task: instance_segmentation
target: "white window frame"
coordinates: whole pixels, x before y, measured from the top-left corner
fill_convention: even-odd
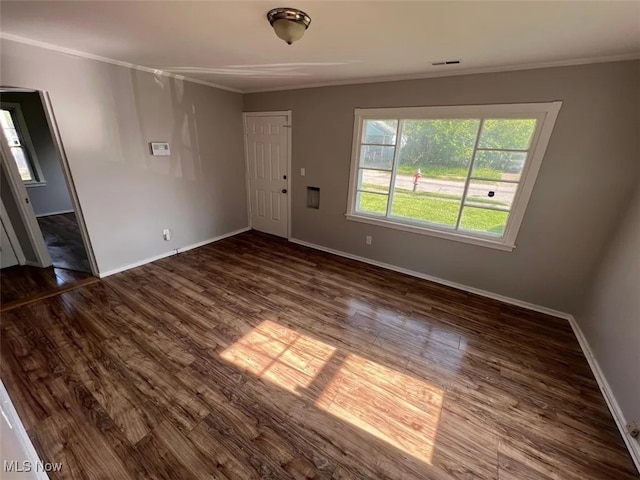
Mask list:
[[[1,109],[10,111],[19,136],[27,155],[27,160],[31,168],[31,172],[35,179],[23,182],[26,187],[33,187],[46,186],[47,182],[44,178],[24,117],[20,104],[12,102],[3,102],[0,102]]]
[[[507,251],[512,251],[544,156],[559,112],[562,105],[561,101],[541,103],[423,107],[367,109],[354,109],[354,132],[352,144],[352,155],[346,219],[421,234]],[[499,237],[489,234],[457,230],[453,227],[444,226],[365,213],[357,211],[357,187],[364,120],[450,119],[461,118],[523,118],[533,118],[537,120],[529,151],[512,205],[503,236]],[[392,167],[389,203],[391,203],[396,174],[397,150]],[[472,163],[465,184],[465,195],[469,183],[472,169]],[[474,162],[477,149],[477,144],[474,148]],[[397,137],[396,146],[401,141]]]

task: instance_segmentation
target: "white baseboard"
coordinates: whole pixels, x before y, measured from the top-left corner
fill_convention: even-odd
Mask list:
[[[390,264],[355,255],[297,239],[291,238],[288,241],[336,255],[376,266],[408,275],[482,296],[500,301],[527,309],[568,320],[571,316],[570,314],[517,299],[505,296],[484,290],[443,279],[419,272],[407,269]]]
[[[104,272],[99,273],[99,278],[104,278],[114,274],[118,273],[156,261],[180,253],[199,247],[222,240],[223,239],[243,233],[251,229],[246,227],[241,229],[202,241],[172,250],[153,257],[148,258],[141,261],[126,265]]]
[[[36,267],[43,268],[49,268],[47,267],[43,267],[40,263],[36,261],[26,260],[23,265]],[[49,266],[51,266],[50,264]]]
[[[41,214],[37,214],[36,217],[37,218],[62,214],[74,213],[76,211],[72,209],[69,210],[66,210],[58,211],[47,213]]]
[[[125,265],[121,267],[104,272],[99,272],[99,278],[103,278],[134,268],[168,257],[174,255],[178,253],[176,250],[172,250],[153,257],[150,257],[141,261]]]
[[[479,295],[538,312],[568,320],[593,373],[602,393],[634,462],[640,472],[640,443],[629,435],[626,429],[627,422],[603,373],[598,364],[584,335],[578,325],[573,315],[513,298],[431,276],[423,273],[414,271],[340,251],[290,237],[291,242],[329,253],[423,279]]]
[[[573,331],[588,362],[605,400],[633,460],[633,461],[640,474],[640,442],[632,437],[626,429],[627,422],[623,413],[595,357],[587,340],[574,317],[570,315],[569,322]]]

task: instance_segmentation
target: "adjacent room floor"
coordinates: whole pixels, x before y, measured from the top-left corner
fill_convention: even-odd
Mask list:
[[[14,266],[0,270],[0,311],[7,311],[37,300],[53,296],[80,286],[96,282],[97,278],[88,273],[52,267],[44,268],[29,266]]]
[[[67,213],[63,214],[51,215],[37,218],[41,229],[54,267],[68,269],[83,272],[91,273],[90,266],[82,239],[75,213]]]
[[[635,468],[577,342],[566,321],[310,249],[253,231],[149,264],[1,315],[1,376],[42,460],[63,463],[62,471],[51,478],[258,479],[442,479],[453,478],[512,479],[637,479]]]

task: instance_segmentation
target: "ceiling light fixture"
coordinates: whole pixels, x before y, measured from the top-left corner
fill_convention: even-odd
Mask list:
[[[267,14],[267,19],[275,31],[276,35],[290,45],[301,38],[311,22],[311,18],[304,12],[298,9],[285,7],[286,8],[277,8],[270,10]]]

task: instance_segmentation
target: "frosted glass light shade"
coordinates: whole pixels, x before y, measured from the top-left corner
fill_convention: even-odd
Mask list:
[[[278,19],[273,23],[273,27],[277,36],[283,40],[288,44],[291,44],[301,38],[306,30],[306,26],[304,24],[286,19]]]

